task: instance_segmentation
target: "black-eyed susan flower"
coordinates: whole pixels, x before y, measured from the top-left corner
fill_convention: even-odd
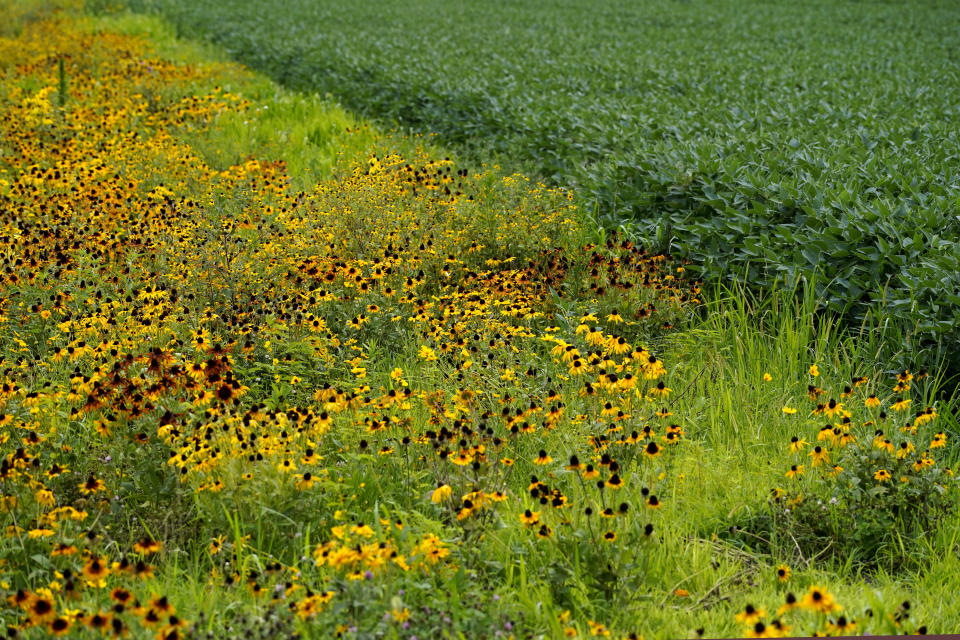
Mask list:
[[[778,610],[776,615],[781,616],[799,607],[800,606],[800,602],[792,592],[788,592],[785,597],[785,602]]]
[[[135,552],[144,555],[150,555],[159,551],[162,549],[162,542],[153,539],[148,536],[137,541],[133,547]]]
[[[38,625],[48,621],[54,618],[56,614],[52,598],[45,595],[39,595],[31,594],[22,605],[25,609],[29,620],[31,624]]]
[[[89,495],[103,491],[106,489],[106,485],[100,480],[91,475],[85,482],[79,484],[78,487],[83,495]]]
[[[534,464],[541,465],[545,465],[551,463],[553,460],[551,456],[549,456],[545,450],[541,449],[538,454],[537,458],[533,460]]]
[[[825,614],[829,614],[840,608],[830,593],[825,588],[817,586],[811,586],[800,602],[800,606],[808,610],[819,612]]]
[[[743,610],[735,615],[735,621],[745,624],[752,625],[766,616],[766,611],[761,608],[757,608],[751,604],[747,604]]]
[[[89,616],[86,621],[88,627],[96,631],[105,632],[110,628],[113,617],[110,613],[106,613],[96,612]]]
[[[818,445],[812,449],[809,455],[811,458],[811,466],[816,467],[820,466],[822,464],[829,463],[830,459],[829,452],[826,448]]]
[[[776,569],[776,574],[778,581],[782,583],[786,582],[790,579],[791,575],[791,570],[789,566],[784,564],[780,564]]]
[[[841,615],[836,618],[836,620],[831,620],[827,622],[827,628],[832,632],[838,635],[850,635],[857,627],[856,621]]]
[[[519,518],[522,523],[528,526],[532,526],[538,524],[540,521],[540,516],[539,512],[535,512],[531,510],[527,509],[521,514]]]
[[[71,630],[71,623],[69,619],[62,617],[57,617],[50,621],[48,628],[51,635],[55,637],[60,637],[65,635]]]
[[[807,440],[794,435],[791,439],[789,448],[791,452],[801,452],[808,443]]]
[[[890,407],[891,411],[900,412],[907,410],[912,402],[912,400],[908,398],[901,398]]]
[[[82,570],[82,574],[88,581],[98,581],[108,576],[110,573],[109,561],[104,558],[93,556],[86,563]]]

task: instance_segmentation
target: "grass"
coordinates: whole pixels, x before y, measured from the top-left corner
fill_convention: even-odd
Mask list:
[[[765,3],[648,0],[640,3],[501,2],[453,9],[432,0],[386,5],[380,2],[241,1],[131,0],[130,7],[162,13],[183,33],[216,43],[237,59],[294,88],[333,94],[352,110],[411,131],[434,133],[475,160],[497,158],[506,166],[575,190],[608,229],[623,225],[648,245],[693,258],[695,267],[713,281],[737,278],[758,288],[815,276],[824,307],[845,315],[850,325],[884,332],[891,345],[910,344],[914,363],[942,357],[957,365],[958,228],[951,212],[958,195],[951,164],[958,147],[953,121],[958,85],[953,6],[935,1],[907,5],[822,1],[787,7]]]
[[[470,638],[591,636],[708,637],[837,631],[880,633],[958,630],[955,400],[942,394],[942,370],[905,372],[866,335],[843,333],[812,285],[757,294],[738,286],[700,288],[692,264],[639,248],[620,235],[597,231],[572,195],[518,176],[457,165],[434,141],[384,132],[326,99],[297,94],[228,61],[218,49],[185,41],[157,17],[36,5],[0,38],[0,227],[0,443],[0,487],[7,534],[0,541],[0,617],[22,636],[128,634],[134,637]],[[819,444],[833,457],[816,466],[809,454]],[[796,610],[777,613],[790,592],[800,599]],[[875,429],[883,429],[894,451],[875,445]],[[768,611],[761,630],[747,606]],[[789,449],[794,435],[810,441],[797,453]],[[796,463],[807,466],[802,476],[784,477]]]

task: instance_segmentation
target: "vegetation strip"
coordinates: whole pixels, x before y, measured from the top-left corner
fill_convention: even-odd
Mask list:
[[[515,175],[469,171],[413,140],[382,135],[329,104],[285,93],[231,64],[159,57],[136,32],[153,33],[158,50],[187,50],[154,21],[126,14],[97,19],[28,4],[14,5],[0,43],[0,260],[0,487],[6,534],[0,542],[0,611],[12,637],[258,637],[773,636],[813,633],[914,632],[957,627],[956,484],[951,407],[936,404],[939,376],[886,370],[859,342],[836,337],[830,317],[813,324],[812,291],[795,307],[793,291],[755,303],[742,292],[706,303],[687,263],[648,251],[619,236],[596,237],[569,195]],[[270,139],[297,131],[291,146],[317,155],[295,165],[244,153],[273,148]]]

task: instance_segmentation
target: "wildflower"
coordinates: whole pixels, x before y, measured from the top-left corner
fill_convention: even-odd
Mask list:
[[[545,450],[541,449],[539,452],[538,456],[533,462],[537,465],[545,465],[550,463],[554,460],[549,456]]]
[[[106,488],[103,482],[91,475],[85,482],[78,485],[80,490],[83,495],[90,495],[99,492],[104,491]]]
[[[778,630],[775,626],[766,624],[758,619],[746,633],[746,637],[751,638],[766,638],[777,637],[780,635]]]
[[[898,460],[902,460],[906,458],[909,454],[915,451],[915,447],[912,442],[908,441],[902,441],[896,451],[896,457]]]
[[[901,398],[890,407],[890,409],[896,412],[904,411],[908,408],[912,401],[910,398],[904,399]]]
[[[226,538],[222,535],[212,539],[208,547],[208,550],[211,555],[215,555],[219,553],[224,543],[225,539]]]
[[[528,509],[524,513],[520,515],[520,521],[524,524],[528,526],[532,526],[538,524],[540,521],[540,515],[538,512],[534,512]]]
[[[110,594],[110,598],[116,602],[121,604],[125,604],[130,601],[133,596],[130,592],[120,587],[117,587],[112,590]]]
[[[431,495],[431,502],[438,504],[449,498],[452,494],[452,486],[445,484],[440,484],[437,489],[434,490]]]
[[[61,556],[69,556],[78,553],[78,548],[73,545],[69,545],[65,543],[60,543],[54,547],[50,555],[54,557]]]
[[[876,471],[874,475],[874,479],[878,482],[885,482],[890,480],[891,476],[890,472],[885,469],[881,469]]]
[[[800,607],[813,611],[828,614],[840,608],[834,600],[832,595],[826,589],[816,586],[811,586],[800,603]]]
[[[790,451],[795,453],[796,452],[801,452],[808,443],[805,439],[800,438],[796,436],[792,436],[790,444]]]
[[[751,604],[747,604],[742,612],[737,613],[735,616],[735,621],[751,625],[758,621],[762,618],[766,616],[766,611],[763,609],[757,609]]]
[[[773,377],[770,373],[765,372],[763,375],[763,380],[767,382],[768,382],[772,381]]]
[[[814,364],[810,366],[809,371],[809,375],[816,377],[820,375],[820,373],[817,365],[815,364]]]
[[[778,616],[782,616],[786,613],[800,606],[800,603],[796,597],[791,591],[786,594],[785,603],[778,609],[777,614]]]
[[[845,634],[848,635],[857,628],[857,623],[852,619],[848,619],[844,616],[840,616],[834,621],[828,621],[827,628],[834,633],[841,635]]]
[[[831,399],[824,407],[823,412],[826,416],[831,418],[838,414],[843,412],[843,404]]]
[[[663,381],[659,381],[657,385],[649,390],[649,393],[652,395],[666,398],[673,391],[665,385]]]
[[[70,621],[63,617],[58,617],[49,622],[49,630],[52,636],[59,637],[65,635],[70,629],[71,625]]]
[[[144,555],[150,555],[159,551],[162,547],[162,542],[154,540],[148,537],[145,537],[135,543],[133,548],[135,552]]]
[[[791,574],[791,570],[789,566],[783,564],[776,567],[776,574],[778,579],[781,583],[786,582],[790,579]]]
[[[111,625],[113,618],[110,614],[103,614],[98,612],[90,616],[87,620],[87,625],[92,629],[96,631],[106,631]]]
[[[302,491],[312,489],[318,479],[310,472],[308,471],[297,475],[295,485],[297,489]]]
[[[29,598],[26,603],[26,610],[29,620],[34,624],[38,624],[55,617],[55,611],[52,598],[44,596],[36,595]]]
[[[829,463],[829,454],[828,450],[818,445],[812,449],[809,455],[812,459],[811,466],[816,467],[824,463]]]
[[[793,408],[789,406],[785,405],[782,409],[783,414],[792,415],[797,413],[797,409]]]
[[[110,572],[109,563],[104,559],[95,556],[90,558],[82,570],[82,574],[87,580],[94,581],[98,581],[106,577]]]

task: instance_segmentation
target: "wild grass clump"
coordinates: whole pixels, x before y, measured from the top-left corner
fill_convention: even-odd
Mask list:
[[[919,398],[926,396],[928,374],[915,375],[901,370],[887,394],[866,376],[856,376],[841,385],[832,380],[832,392],[822,388],[820,369],[812,365],[806,400],[797,407],[784,405],[782,412],[795,417],[798,429],[785,446],[791,454],[783,482],[770,490],[769,508],[731,527],[731,536],[752,547],[762,544],[767,551],[799,563],[817,557],[864,569],[895,571],[904,564],[917,563],[924,538],[934,533],[941,522],[956,512],[957,498],[952,469],[941,462],[954,459],[957,453],[947,451],[947,434],[937,425],[939,414],[933,406],[913,407],[912,389],[920,384]]]

